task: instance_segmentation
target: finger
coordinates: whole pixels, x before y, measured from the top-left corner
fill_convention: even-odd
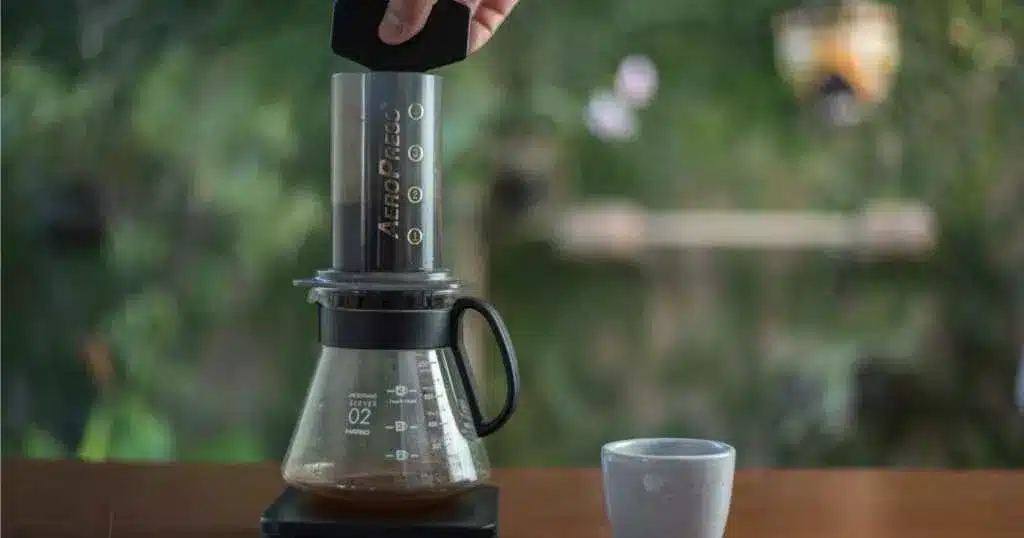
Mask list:
[[[516,5],[519,0],[463,0],[475,9],[470,32],[470,53],[475,52],[488,42]]]
[[[385,44],[396,45],[403,43],[421,31],[427,20],[431,10],[436,0],[390,0],[383,19],[378,30],[379,37]]]

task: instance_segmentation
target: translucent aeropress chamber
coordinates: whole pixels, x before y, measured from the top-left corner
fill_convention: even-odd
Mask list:
[[[332,174],[333,234],[332,265],[336,270],[348,273],[377,272],[429,272],[439,269],[441,242],[441,125],[440,121],[442,78],[420,73],[336,73],[332,80]]]

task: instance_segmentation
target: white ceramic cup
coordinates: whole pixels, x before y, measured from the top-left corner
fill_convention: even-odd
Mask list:
[[[736,453],[734,448],[720,441],[676,438],[625,439],[602,446],[602,462],[603,482],[607,513],[614,538],[722,538],[725,530],[731,499]]]

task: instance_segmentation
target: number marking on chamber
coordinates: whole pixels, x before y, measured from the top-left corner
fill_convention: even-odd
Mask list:
[[[416,186],[412,186],[408,190],[407,196],[410,203],[417,204],[421,202],[423,198],[423,192],[421,188]]]
[[[413,162],[420,162],[424,157],[424,151],[422,146],[415,144],[409,146],[407,152],[409,160]]]
[[[410,244],[414,246],[418,245],[422,242],[423,238],[423,233],[419,228],[413,227],[408,230],[407,235],[407,239]]]

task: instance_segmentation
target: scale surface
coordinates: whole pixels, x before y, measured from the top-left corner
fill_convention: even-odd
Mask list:
[[[289,487],[265,510],[261,518],[261,537],[266,538],[494,538],[498,536],[498,488],[493,486],[482,486],[467,493],[451,503],[415,516],[381,512],[372,515],[332,514],[313,504],[309,496],[294,488]]]

